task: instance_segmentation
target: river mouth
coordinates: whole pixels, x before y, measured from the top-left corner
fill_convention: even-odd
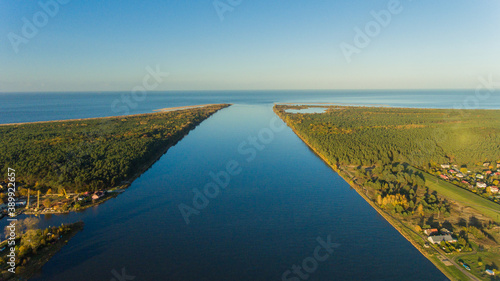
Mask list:
[[[444,280],[444,276],[369,205],[320,159],[273,113],[272,104],[246,105],[236,104],[218,112],[203,122],[163,155],[153,166],[133,182],[126,192],[101,205],[76,214],[41,216],[44,225],[58,225],[63,222],[84,221],[85,229],[74,237],[63,249],[50,260],[33,280],[109,280],[115,277],[112,272],[124,272],[138,280],[283,280],[300,277],[293,272],[293,267],[306,265],[308,280],[403,280],[410,274],[417,279]],[[189,225],[179,207],[183,204],[195,210],[189,217]],[[314,254],[318,246],[327,245],[319,250],[319,260]]]

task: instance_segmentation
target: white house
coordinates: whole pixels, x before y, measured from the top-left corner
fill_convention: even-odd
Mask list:
[[[442,242],[443,241],[450,243],[454,243],[458,241],[451,236],[452,235],[446,234],[448,235],[443,235],[429,236],[428,239],[431,243],[436,244],[438,244]]]
[[[478,188],[486,188],[487,186],[487,184],[486,183],[478,182],[476,183],[478,184],[476,184]]]
[[[486,274],[487,274],[491,276],[494,276],[495,274],[492,270],[488,269],[485,270]]]

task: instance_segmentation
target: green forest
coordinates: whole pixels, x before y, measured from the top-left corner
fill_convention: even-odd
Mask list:
[[[0,126],[0,173],[6,182],[8,168],[16,169],[17,181],[23,185],[44,192],[60,192],[63,188],[70,192],[79,192],[109,189],[131,179],[135,173],[145,165],[148,165],[184,136],[190,130],[217,111],[228,106],[228,103],[197,108],[147,114],[117,117],[34,123]]]
[[[366,165],[391,163],[399,160],[408,162],[419,167],[425,167],[433,163],[458,163],[471,166],[484,161],[495,161],[500,160],[500,110],[467,110],[423,109],[376,107],[341,107],[333,106],[324,114],[282,114],[283,117],[293,123],[294,127],[305,134],[311,144],[323,147],[328,158],[334,159],[336,163],[343,164]],[[284,112],[284,106],[276,106],[278,112]],[[297,106],[289,108],[301,108]]]

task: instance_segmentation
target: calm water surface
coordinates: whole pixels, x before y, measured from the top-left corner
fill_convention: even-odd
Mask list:
[[[260,104],[270,104],[278,102],[336,103],[350,105],[387,105],[401,107],[450,108],[473,108],[500,109],[500,95],[498,91],[490,94],[484,93],[478,97],[473,90],[382,90],[360,91],[317,91],[229,91],[155,92],[149,93],[145,98],[134,99],[130,92],[78,93],[0,93],[0,123],[10,123],[98,117],[143,113],[162,108],[213,103]]]
[[[282,274],[312,255],[318,243],[315,239],[331,237],[332,242],[339,244],[338,248],[307,277],[312,280],[447,280],[444,276],[337,175],[309,150],[305,144],[287,127],[277,133],[270,130],[270,122],[276,117],[272,110],[274,98],[247,100],[218,112],[192,131],[131,185],[126,192],[104,204],[80,213],[41,216],[43,226],[83,220],[86,227],[45,265],[33,280],[113,280],[113,270],[125,272],[139,280],[282,280]],[[212,180],[210,172],[216,173],[224,169],[229,161],[236,161],[241,168],[241,173],[231,177],[228,186],[210,200],[208,206],[190,217],[190,225],[186,224],[179,210],[179,204],[193,205],[194,188],[201,189]],[[31,117],[18,112],[18,119],[2,119],[3,123],[50,119],[59,113],[64,119],[84,117],[85,104],[75,103],[73,112],[49,111]],[[250,156],[248,138],[267,132],[266,144]],[[155,101],[147,106],[161,107],[183,105],[180,101],[161,104]],[[88,108],[95,115],[101,105],[95,104]],[[218,101],[193,100],[192,104]],[[274,126],[285,126],[278,118]],[[31,105],[26,105],[26,111],[32,110]],[[73,99],[83,99],[74,93]],[[6,220],[1,220],[1,227],[5,226]],[[355,103],[356,98],[344,102]],[[46,103],[39,110],[45,110]]]

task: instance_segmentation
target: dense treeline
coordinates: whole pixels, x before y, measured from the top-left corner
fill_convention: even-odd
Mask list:
[[[292,114],[284,112],[284,108],[295,108],[278,105],[276,108],[284,118],[292,122],[294,127],[303,133],[310,143],[324,148],[327,157],[342,165],[346,164],[363,165],[367,166],[375,164],[391,163],[397,161],[403,161],[419,167],[424,167],[431,163],[444,163],[453,162],[468,165],[474,165],[479,162],[500,160],[500,111],[494,110],[465,110],[423,109],[374,107],[331,107],[325,114]]]
[[[58,189],[64,188],[69,191],[85,191],[111,188],[129,179],[143,165],[154,159],[169,146],[175,143],[186,133],[212,114],[229,105],[223,104],[184,110],[129,116],[72,121],[50,122],[0,126],[0,178],[6,178],[9,166],[17,171],[17,180],[36,189],[46,191],[50,188],[54,193]]]
[[[363,185],[371,188],[375,191],[377,204],[390,211],[406,216],[416,213],[417,215],[424,216],[426,212],[431,214],[440,213],[446,216],[449,215],[450,209],[449,204],[443,200],[439,200],[436,193],[432,193],[426,188],[424,177],[418,172],[413,171],[407,164],[396,163],[389,165],[381,165],[369,170],[361,169],[356,173],[365,173],[360,180]]]

